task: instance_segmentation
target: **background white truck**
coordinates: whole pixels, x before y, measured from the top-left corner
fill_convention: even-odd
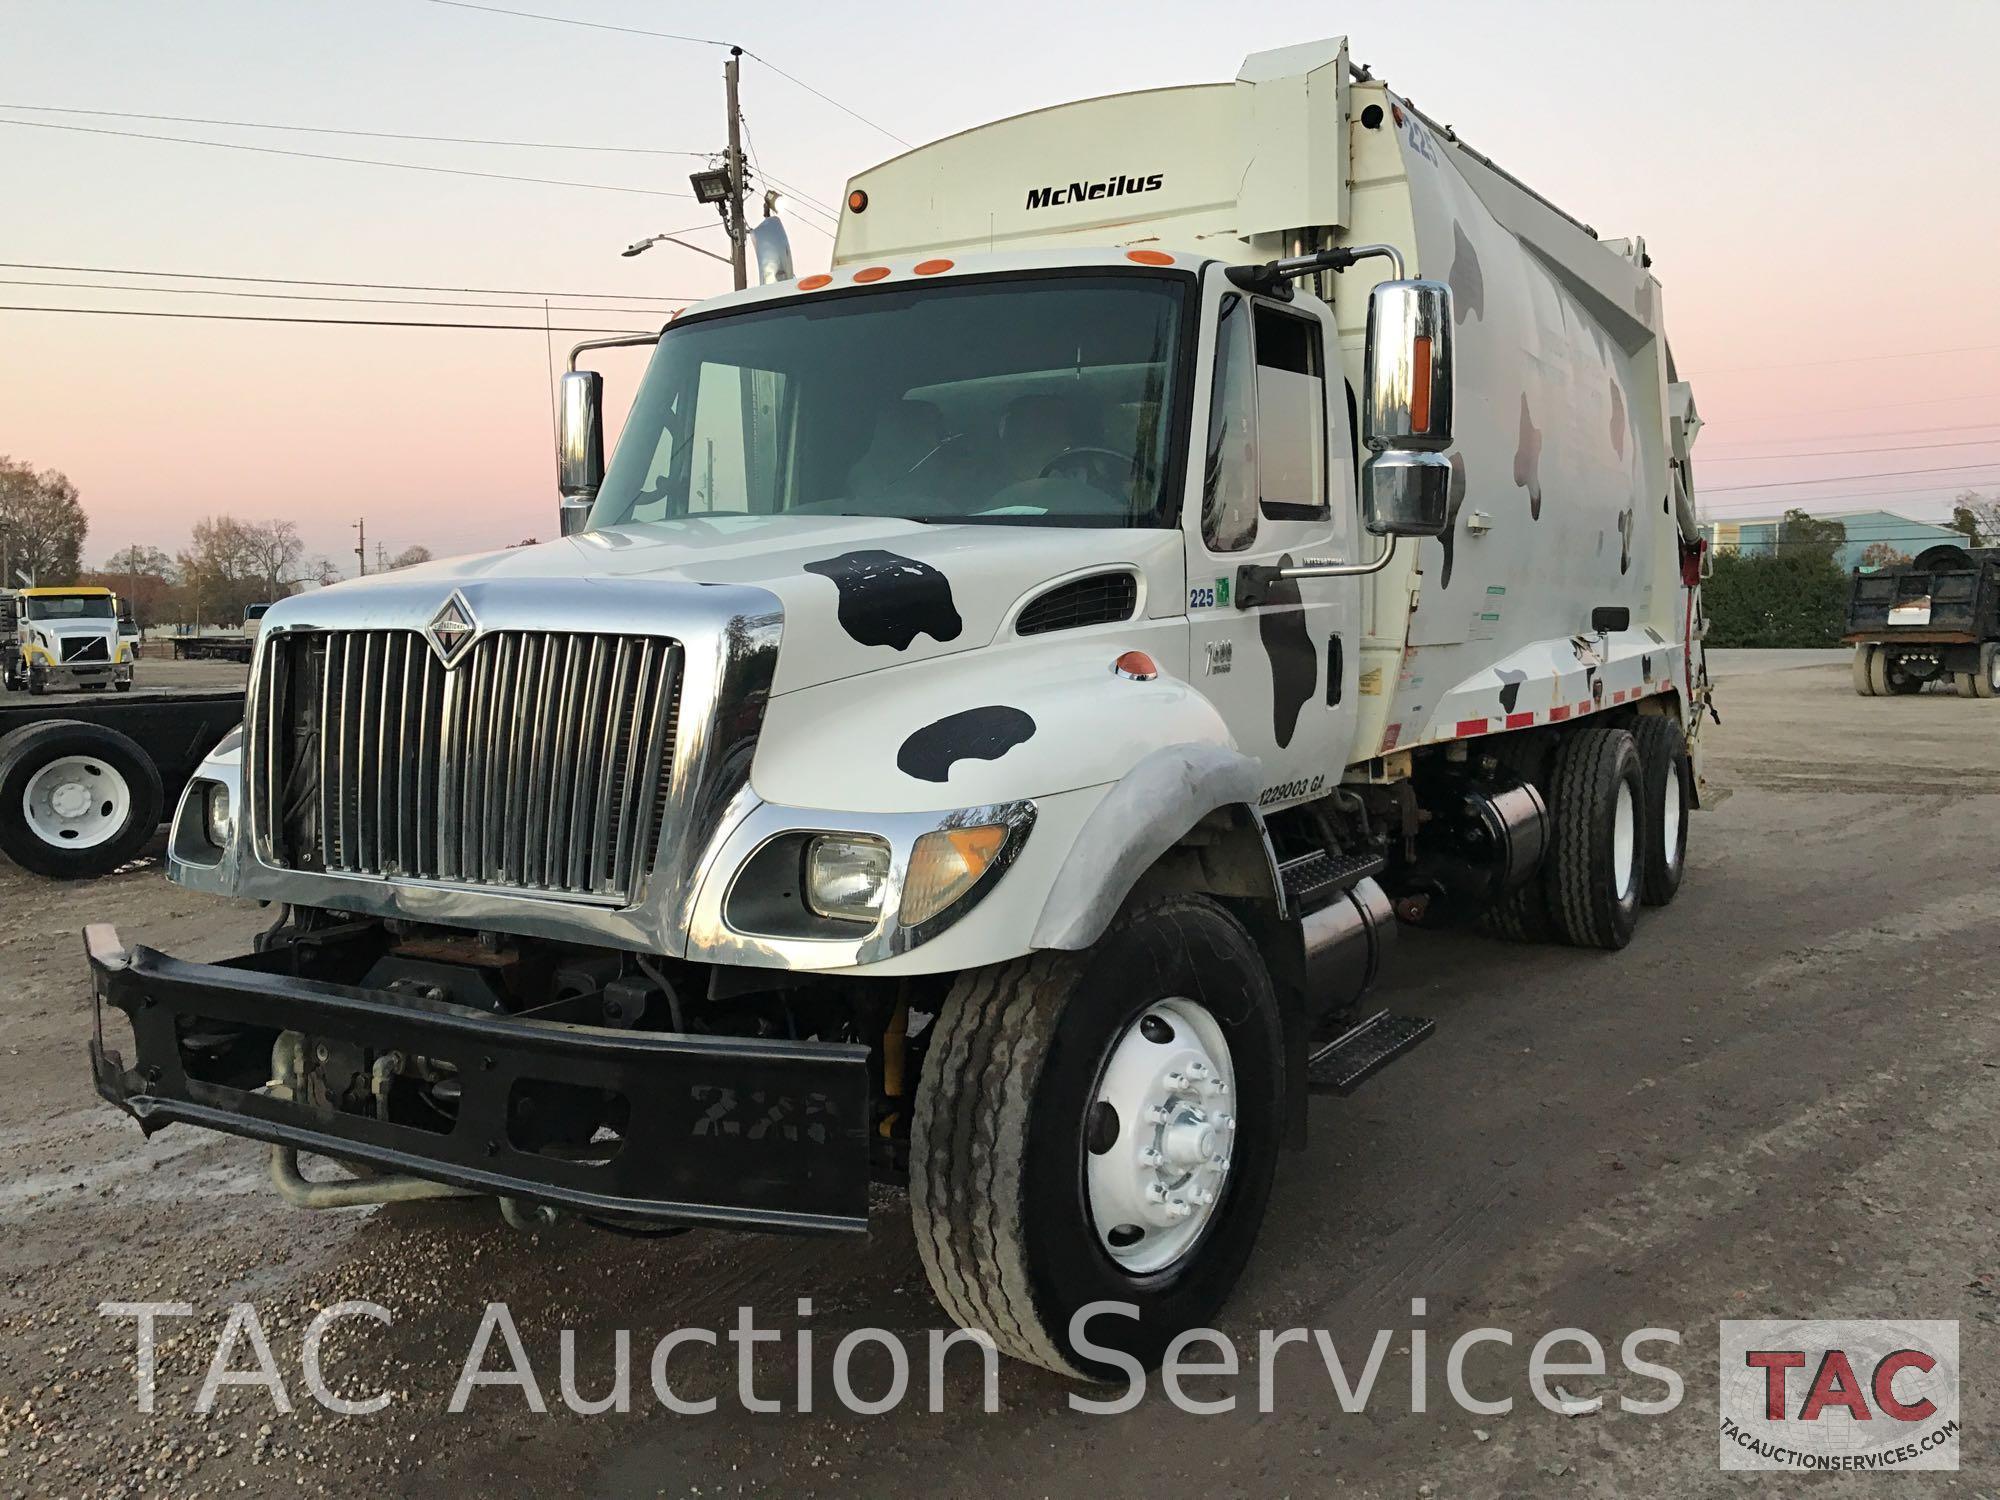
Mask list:
[[[6,641],[5,687],[40,695],[52,687],[130,690],[134,678],[133,651],[121,636],[117,598],[108,588],[78,585],[67,587],[30,587],[0,595],[0,632]]]
[[[1281,1146],[1304,1132],[1309,1090],[1348,1091],[1431,1027],[1360,1005],[1400,925],[1476,920],[1505,935],[1616,949],[1682,879],[1703,679],[1688,448],[1699,422],[1662,337],[1659,291],[1638,241],[1604,243],[1350,65],[1339,40],[1253,56],[1235,82],[1090,100],[999,122],[906,154],[852,180],[832,271],[710,301],[665,328],[606,473],[595,373],[564,381],[564,540],[345,584],[273,606],[260,637],[245,731],[190,784],[171,838],[174,879],[287,907],[256,954],[192,965],[91,930],[97,1086],[148,1129],[181,1120],[270,1141],[279,1187],[307,1205],[451,1192],[495,1193],[515,1220],[566,1210],[609,1223],[863,1231],[871,1180],[907,1181],[921,1255],[943,1306],[1025,1360],[1096,1375],[1109,1348],[1154,1360],[1177,1330],[1213,1317],[1252,1250]],[[369,1164],[365,1181],[307,1179],[301,1149]],[[1108,1299],[1140,1310],[1078,1326],[1078,1309]]]

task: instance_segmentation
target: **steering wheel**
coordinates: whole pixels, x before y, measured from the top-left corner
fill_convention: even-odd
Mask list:
[[[1061,476],[1077,478],[1099,490],[1123,498],[1129,490],[1134,464],[1133,456],[1099,446],[1080,445],[1067,448],[1051,459],[1040,472],[1040,478]]]

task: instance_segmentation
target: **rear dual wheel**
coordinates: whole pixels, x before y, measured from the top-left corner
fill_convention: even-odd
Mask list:
[[[2000,698],[2000,643],[1988,642],[1978,647],[1978,656],[1974,671],[1954,673],[1954,685],[1959,696],[1970,698]]]
[[[1281,1022],[1270,980],[1251,937],[1225,909],[1202,897],[1171,897],[1127,909],[1092,949],[1078,953],[1046,951],[959,977],[936,1020],[917,1094],[911,1141],[911,1205],[919,1251],[934,1293],[958,1324],[987,1332],[1004,1353],[1065,1373],[1106,1379],[1115,1369],[1081,1349],[1071,1320],[1091,1302],[1128,1303],[1137,1317],[1108,1313],[1089,1319],[1083,1339],[1154,1365],[1178,1331],[1210,1322],[1233,1287],[1251,1252],[1270,1194],[1286,1087]]]

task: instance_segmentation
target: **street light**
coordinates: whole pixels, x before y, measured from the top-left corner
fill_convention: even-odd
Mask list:
[[[690,175],[690,182],[697,201],[706,204],[721,204],[728,201],[732,194],[732,178],[730,170],[726,167],[701,170]]]
[[[730,256],[721,254],[676,238],[674,234],[662,233],[635,242],[620,253],[622,257],[633,257],[641,254],[658,243],[670,243],[728,264],[733,264]]]

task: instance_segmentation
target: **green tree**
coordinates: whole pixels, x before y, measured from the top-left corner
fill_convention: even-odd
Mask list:
[[[1711,623],[1707,643],[1713,647],[1805,648],[1837,646],[1843,633],[1849,577],[1826,551],[1802,549],[1770,555],[1747,555],[1724,551],[1715,556],[1713,574],[1704,586],[1703,601]]]
[[[81,553],[88,526],[74,483],[53,468],[36,472],[31,465],[0,456],[0,583],[14,588],[23,574],[49,586],[76,582],[81,568]]]
[[[1949,527],[1964,533],[1973,546],[2000,543],[2000,499],[1989,498],[1974,489],[1957,494]]]
[[[1786,510],[1779,524],[1777,547],[1780,554],[1798,554],[1822,556],[1829,559],[1847,542],[1844,522],[1816,518],[1801,509]]]

